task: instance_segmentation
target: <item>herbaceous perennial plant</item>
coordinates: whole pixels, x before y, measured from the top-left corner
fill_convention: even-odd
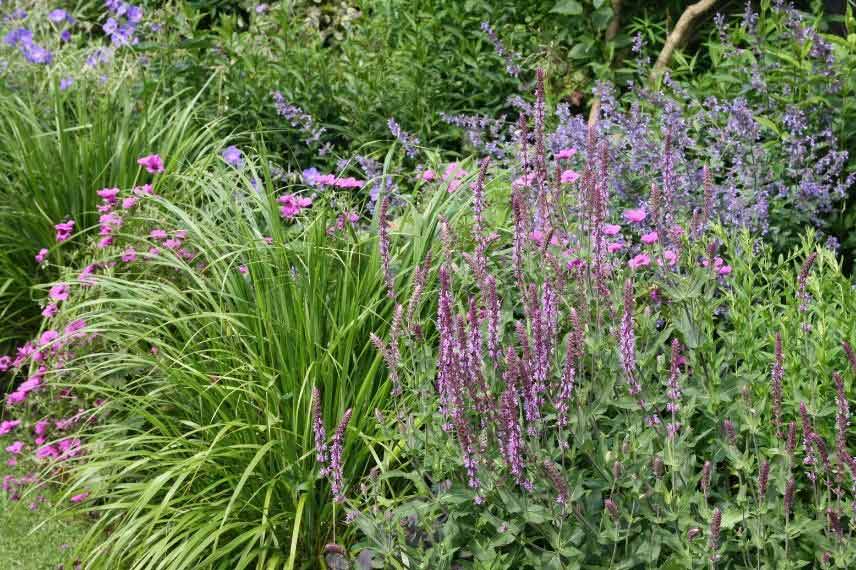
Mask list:
[[[848,567],[856,561],[856,549],[849,537],[856,510],[856,461],[848,454],[848,389],[856,375],[852,350],[854,297],[830,251],[803,246],[801,267],[771,266],[768,251],[747,236],[729,237],[715,224],[710,188],[715,172],[702,172],[702,206],[696,209],[677,199],[669,174],[668,137],[660,151],[664,165],[641,208],[615,210],[608,141],[592,126],[584,148],[549,153],[544,141],[543,102],[539,84],[532,125],[523,117],[518,124],[518,174],[509,191],[502,178],[492,180],[490,159],[482,160],[477,178],[466,189],[471,199],[469,223],[441,222],[441,251],[435,260],[438,290],[427,293],[415,279],[411,289],[396,290],[397,308],[389,337],[375,340],[391,376],[415,411],[400,405],[392,416],[377,415],[391,453],[383,468],[350,490],[354,510],[349,515],[364,534],[361,557],[395,567],[539,568],[654,567],[794,568],[813,565]],[[434,296],[430,315],[417,309]],[[826,294],[822,308],[809,290]],[[509,214],[512,231],[503,232],[502,222]]]

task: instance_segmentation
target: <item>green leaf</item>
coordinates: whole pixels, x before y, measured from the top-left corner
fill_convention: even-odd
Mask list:
[[[581,15],[583,12],[583,7],[580,2],[573,0],[559,0],[549,12],[565,15]]]

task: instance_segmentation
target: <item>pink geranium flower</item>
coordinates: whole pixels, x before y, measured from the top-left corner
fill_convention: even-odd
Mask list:
[[[422,173],[422,177],[423,181],[427,182],[431,182],[432,181],[436,178],[436,174],[433,170],[429,169],[427,170],[426,170]]]
[[[106,202],[110,204],[114,204],[117,202],[117,198],[120,191],[119,188],[105,188],[100,190],[95,193],[100,197]]]
[[[131,263],[135,261],[137,257],[137,253],[135,249],[130,246],[124,250],[121,256],[121,261],[125,263]]]
[[[44,318],[48,319],[52,318],[57,315],[58,309],[58,305],[55,303],[50,303],[43,309],[41,313]]]
[[[56,234],[56,238],[57,242],[64,242],[70,238],[74,228],[75,224],[75,220],[69,220],[55,225]]]
[[[45,346],[50,344],[55,341],[59,337],[59,333],[54,330],[47,330],[40,336],[39,341],[40,346]]]
[[[603,234],[608,236],[612,236],[616,235],[620,232],[621,228],[619,225],[611,224],[604,224],[602,228]]]
[[[21,441],[16,441],[4,449],[9,453],[15,455],[20,454],[24,447],[24,443]]]
[[[56,448],[50,445],[44,445],[37,449],[35,454],[36,458],[40,459],[44,459],[50,457],[58,457],[59,453]]]
[[[70,292],[70,287],[65,283],[60,283],[55,285],[51,288],[49,292],[49,296],[52,300],[59,301],[64,301],[68,299]]]
[[[566,159],[573,157],[577,152],[576,148],[564,148],[557,153],[555,158],[559,160]]]
[[[668,265],[669,266],[674,266],[677,262],[677,255],[674,250],[668,249],[663,252],[663,257]],[[662,260],[658,260],[658,264],[662,266]]]
[[[152,239],[161,240],[165,239],[169,236],[166,231],[160,228],[151,230],[150,234],[149,234]]]
[[[640,254],[629,260],[628,265],[631,269],[635,269],[646,266],[650,265],[650,257],[646,254]]]
[[[145,168],[150,173],[159,173],[164,171],[164,166],[162,158],[158,154],[153,154],[138,159],[137,163]]]
[[[14,430],[20,425],[21,421],[19,420],[7,420],[0,422],[0,436],[10,433]]]
[[[580,178],[580,174],[578,172],[571,170],[566,170],[561,173],[561,183],[565,184],[574,183]]]
[[[70,500],[71,502],[76,504],[84,501],[89,497],[89,493],[85,491],[85,493],[78,494],[71,497]]]
[[[35,262],[36,260],[37,264],[42,265],[46,260],[49,250],[46,248],[41,248],[35,257]]]
[[[719,275],[725,276],[731,274],[733,268],[729,265],[724,265],[719,268]]]
[[[652,244],[658,241],[658,234],[656,231],[652,231],[641,236],[641,241],[646,244]]]
[[[287,195],[280,196],[277,201],[282,205],[280,209],[281,216],[286,219],[292,219],[303,210],[311,206],[312,202],[311,198],[302,197],[292,194],[285,194]]]
[[[352,177],[337,179],[334,186],[341,188],[359,188],[364,185],[364,181],[359,180]]]
[[[609,253],[613,253],[620,250],[624,248],[624,243],[622,242],[612,242],[607,245],[607,250]]]
[[[623,212],[623,217],[628,221],[632,223],[638,223],[642,221],[646,218],[646,212],[644,208],[638,208],[636,209],[628,209]]]

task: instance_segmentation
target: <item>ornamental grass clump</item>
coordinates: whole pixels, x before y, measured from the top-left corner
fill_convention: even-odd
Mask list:
[[[353,549],[395,567],[414,562],[421,567],[490,565],[494,568],[637,567],[793,567],[820,562],[823,556],[847,567],[856,557],[844,530],[853,516],[855,464],[847,452],[847,394],[855,378],[841,345],[856,334],[851,318],[856,299],[832,251],[814,246],[811,235],[792,256],[774,265],[768,249],[748,235],[724,232],[714,212],[699,212],[670,193],[667,166],[649,184],[652,196],[639,208],[617,210],[608,142],[590,128],[585,152],[563,152],[569,159],[549,155],[537,103],[531,126],[525,116],[518,124],[518,163],[511,174],[485,161],[470,188],[470,219],[442,222],[442,247],[438,247],[436,309],[409,311],[398,336],[374,344],[401,354],[392,369],[412,407],[397,406],[397,414],[378,419],[387,451],[379,478],[370,478],[351,500],[363,538]],[[802,425],[803,450],[794,449],[797,426]],[[660,149],[663,162],[668,163],[668,139]],[[403,304],[410,291],[395,290]]]
[[[406,283],[428,291],[435,285],[424,261],[439,212],[447,210],[448,193],[437,193],[418,210],[401,206],[394,231],[411,237],[397,240],[390,230],[381,254],[376,220],[349,212],[350,227],[330,232],[348,198],[287,185],[271,177],[265,160],[247,155],[240,169],[212,150],[184,168],[163,169],[172,157],[152,153],[138,158],[146,185],[91,190],[100,199],[101,223],[84,238],[89,256],[49,292],[57,315],[46,319],[46,326],[72,318],[85,325],[86,348],[44,357],[45,347],[64,346],[56,332],[22,348],[16,360],[0,361],[14,373],[10,405],[25,422],[52,408],[51,398],[63,391],[75,402],[99,402],[85,412],[92,420],[75,433],[85,452],[63,458],[62,481],[78,508],[93,513],[93,525],[76,553],[92,567],[173,565],[177,568],[262,566],[311,567],[319,561],[325,544],[354,533],[342,525],[353,484],[375,464],[373,410],[390,408],[390,394],[395,391],[372,344],[372,333],[396,335],[404,313],[386,294],[385,266],[396,290]],[[313,196],[312,205],[286,216],[280,211],[281,195]],[[3,429],[11,433],[20,425],[9,423]],[[37,376],[21,383],[30,368]]]

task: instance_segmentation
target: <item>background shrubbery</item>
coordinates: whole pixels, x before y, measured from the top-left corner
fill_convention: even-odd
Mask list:
[[[416,0],[249,3],[221,1],[52,6],[20,1],[0,5],[0,356],[4,447],[17,470],[3,481],[10,498],[56,483],[60,499],[90,514],[88,532],[73,551],[92,568],[310,568],[352,561],[361,568],[761,567],[850,566],[854,462],[847,445],[854,374],[853,211],[856,35],[851,2],[840,14],[820,5],[722,2],[698,21],[664,69],[651,69],[685,3],[546,0],[531,3]],[[75,220],[71,239],[57,239],[56,223]]]

